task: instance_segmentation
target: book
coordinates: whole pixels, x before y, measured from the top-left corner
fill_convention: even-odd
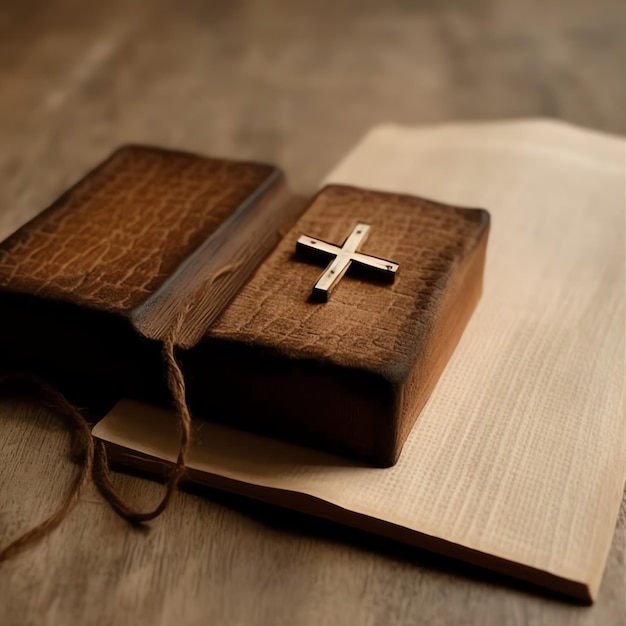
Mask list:
[[[301,200],[289,192],[282,171],[272,166],[207,158],[185,153],[140,146],[123,146],[36,217],[0,243],[0,305],[4,322],[0,337],[0,368],[9,371],[25,371],[42,376],[87,406],[105,392],[112,397],[124,395],[156,400],[164,391],[159,342],[138,330],[159,299],[163,325],[171,324],[176,308],[199,281],[207,298],[202,312],[209,320],[219,314],[288,227],[294,222],[304,206]]]
[[[396,466],[384,469],[364,466],[345,458],[200,420],[190,453],[188,479],[310,513],[474,563],[589,602],[596,598],[623,494],[626,472],[626,425],[624,417],[624,145],[621,139],[555,122],[533,120],[420,128],[385,126],[373,129],[324,183],[367,186],[384,192],[417,194],[447,203],[485,206],[493,215],[483,297],[426,407],[413,427]],[[124,400],[93,429],[119,465],[161,474],[176,455],[176,422],[171,412]]]
[[[480,297],[489,226],[486,210],[457,207],[408,195],[337,185],[326,185],[308,204],[288,193],[281,171],[271,166],[223,161],[135,145],[121,149],[36,218],[0,244],[0,301],[6,321],[0,342],[6,368],[23,368],[65,387],[80,388],[85,402],[99,390],[163,405],[171,402],[164,384],[161,344],[174,334],[189,400],[193,412],[248,430],[287,439],[382,466],[394,465],[411,429],[455,347]],[[330,265],[322,271],[308,256]]]

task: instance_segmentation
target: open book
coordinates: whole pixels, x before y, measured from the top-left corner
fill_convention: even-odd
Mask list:
[[[328,182],[371,187],[386,191],[417,194],[444,202],[485,207],[492,213],[493,226],[485,273],[485,294],[430,400],[410,434],[398,464],[389,469],[366,468],[341,458],[202,421],[191,454],[189,479],[328,518],[485,566],[590,602],[597,593],[620,506],[626,474],[626,430],[623,401],[624,338],[624,144],[619,139],[548,121],[517,122],[418,128],[376,127],[328,177]],[[176,454],[175,422],[171,413],[123,401],[94,430],[118,462],[158,470]]]

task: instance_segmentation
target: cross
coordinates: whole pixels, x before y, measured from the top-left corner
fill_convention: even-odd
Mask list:
[[[325,258],[334,257],[314,286],[311,294],[313,299],[323,302],[327,302],[331,292],[351,266],[364,272],[371,278],[388,282],[393,282],[399,266],[397,263],[358,252],[357,248],[365,242],[370,230],[370,225],[359,222],[341,247],[320,240],[306,235],[299,236],[295,251],[301,255]]]

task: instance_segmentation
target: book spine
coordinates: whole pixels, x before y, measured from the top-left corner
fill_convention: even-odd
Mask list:
[[[191,347],[204,335],[206,330],[225,308],[301,214],[305,207],[305,200],[289,192],[282,172],[277,168],[270,177],[233,212],[208,239],[187,258],[153,295],[131,313],[131,322],[138,332],[149,339],[162,340],[176,328],[176,343],[183,347]]]

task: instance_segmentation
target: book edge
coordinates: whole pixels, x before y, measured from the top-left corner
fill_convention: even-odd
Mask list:
[[[496,555],[488,553],[426,533],[414,530],[404,526],[342,507],[332,502],[304,492],[274,487],[248,482],[231,477],[188,467],[186,478],[182,480],[182,485],[198,485],[227,492],[329,521],[449,558],[468,563],[473,566],[498,573],[586,604],[592,604],[597,594],[597,584],[567,578],[546,570],[537,568]],[[110,460],[114,465],[163,479],[173,462],[128,448],[96,433],[94,427],[94,436],[104,443]]]

